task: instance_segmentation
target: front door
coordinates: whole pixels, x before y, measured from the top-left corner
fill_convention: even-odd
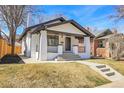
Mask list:
[[[71,51],[71,38],[70,37],[66,37],[65,42],[65,51]]]

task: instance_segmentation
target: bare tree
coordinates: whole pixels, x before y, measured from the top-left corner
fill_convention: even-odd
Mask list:
[[[110,41],[109,45],[110,43],[110,50],[112,59],[119,60],[122,55],[124,55],[124,35],[122,34],[114,34],[113,36],[109,38],[109,43]],[[116,10],[115,14],[110,16],[111,19],[114,19],[115,22],[117,22],[124,19],[124,5],[119,5],[121,6],[118,6],[114,9]]]
[[[114,19],[114,21],[119,21],[123,19],[124,19],[124,5],[120,5],[115,7],[115,12],[116,10],[115,14],[110,16],[110,19]]]
[[[9,39],[11,46],[12,44],[11,54],[14,55],[15,40],[16,33],[17,29],[22,23],[23,22],[23,18],[25,6],[17,6],[13,5],[15,6],[2,5],[1,7],[0,5],[0,14],[2,21],[4,21],[6,24],[9,31]]]
[[[0,20],[2,24],[5,23],[4,27],[5,26],[6,26],[9,32],[9,43],[10,43],[12,47],[11,52],[12,55],[14,55],[15,40],[16,36],[17,30],[20,26],[24,26],[24,28],[27,27],[27,18],[29,20],[33,18],[34,18],[36,19],[31,22],[34,22],[36,20],[38,21],[38,23],[46,20],[62,16],[64,16],[60,14],[56,14],[51,17],[50,16],[44,17],[46,16],[39,16],[42,14],[41,11],[43,9],[40,9],[35,6],[36,7],[32,6],[18,5],[1,5],[0,8]],[[30,18],[28,18],[30,17],[26,15],[30,14],[31,15]],[[28,21],[30,24],[28,24],[29,27],[30,25],[31,23]],[[35,24],[36,23],[34,23],[31,24]],[[40,19],[37,19],[38,18]]]
[[[124,51],[124,35],[122,34],[115,34],[113,35],[108,39],[109,43],[109,47],[110,45],[109,49],[110,47],[111,58],[117,60],[119,60],[122,55],[123,55]]]
[[[18,5],[1,5],[0,8],[0,20],[4,23],[5,23],[6,26],[9,31],[9,43],[10,43],[12,47],[11,52],[12,55],[14,55],[14,51],[15,43],[16,34],[18,27],[19,27],[26,23],[27,14],[30,12],[35,11],[33,7],[32,6]]]

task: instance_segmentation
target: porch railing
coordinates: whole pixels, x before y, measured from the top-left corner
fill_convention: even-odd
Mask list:
[[[47,52],[53,53],[57,53],[58,51],[58,46],[47,46]]]
[[[73,52],[74,54],[83,53],[85,52],[85,46],[73,45]]]
[[[55,53],[62,54],[63,52],[63,46],[64,45],[60,44],[57,46],[48,46],[47,48],[47,52],[51,53]]]

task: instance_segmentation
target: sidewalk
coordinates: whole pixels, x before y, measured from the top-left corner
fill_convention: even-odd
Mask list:
[[[124,79],[117,81],[104,85],[96,87],[97,88],[124,88]]]

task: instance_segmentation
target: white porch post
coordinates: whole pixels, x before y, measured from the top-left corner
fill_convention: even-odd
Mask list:
[[[60,44],[58,46],[58,53],[59,55],[63,54],[63,46],[64,45]]]
[[[29,57],[31,56],[31,34],[29,32],[26,37],[26,56]]]
[[[89,48],[91,48],[90,43],[90,37],[84,37],[84,41],[85,51],[85,58],[90,58],[91,54],[90,56],[91,49]]]
[[[39,56],[39,60],[47,60],[47,31],[43,30],[41,31],[40,40],[40,45]]]
[[[73,52],[74,54],[78,54],[78,45],[73,45]]]
[[[21,50],[21,54],[24,55],[25,47],[25,41],[23,37],[21,45],[22,49]]]

